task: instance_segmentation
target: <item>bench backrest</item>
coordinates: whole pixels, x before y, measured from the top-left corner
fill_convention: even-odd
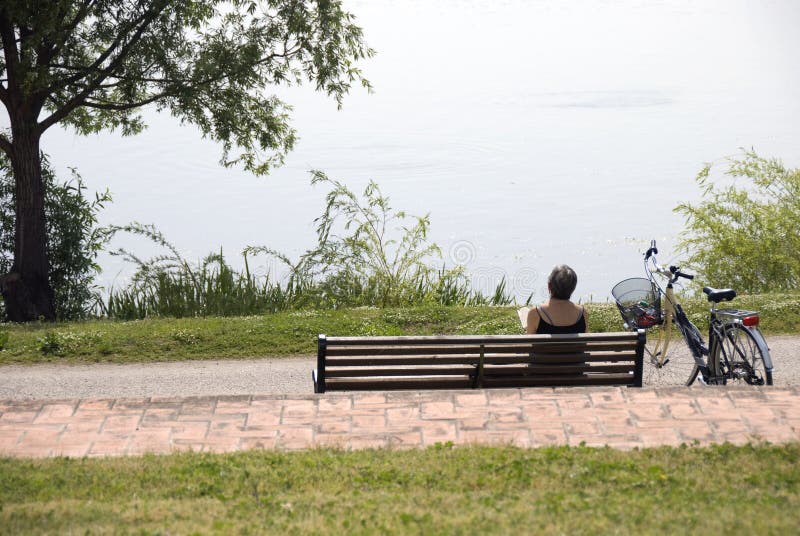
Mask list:
[[[317,370],[313,374],[315,392],[320,393],[330,390],[453,389],[505,387],[593,385],[624,385],[641,387],[645,332],[634,332],[556,335],[411,336],[375,337],[329,337],[319,334]]]

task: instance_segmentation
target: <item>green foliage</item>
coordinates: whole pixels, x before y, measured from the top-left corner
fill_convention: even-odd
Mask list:
[[[323,215],[317,218],[318,246],[303,254],[298,262],[292,262],[286,255],[266,247],[249,247],[243,252],[244,272],[238,272],[227,263],[221,251],[195,264],[184,259],[176,248],[152,225],[133,224],[112,227],[108,233],[128,232],[147,238],[164,249],[165,253],[144,261],[130,251],[120,250],[113,253],[136,265],[136,272],[126,288],[111,290],[106,311],[110,318],[135,319],[157,316],[189,317],[194,316],[227,316],[266,313],[290,309],[437,304],[444,305],[506,305],[514,300],[506,294],[505,280],[500,281],[493,295],[487,296],[472,290],[466,275],[461,269],[437,268],[429,263],[440,254],[438,246],[428,242],[429,219],[392,211],[388,197],[383,196],[377,184],[370,182],[361,199],[340,182],[330,180],[323,173],[315,172],[313,183],[325,182],[332,185]],[[289,274],[286,282],[250,274],[249,257],[257,254],[266,254],[286,264]]]
[[[139,319],[154,316],[188,317],[199,316],[231,316],[278,311],[289,307],[295,298],[296,288],[271,281],[269,277],[260,278],[250,273],[247,254],[244,255],[244,273],[237,272],[226,261],[222,251],[211,254],[196,265],[183,258],[175,246],[168,241],[154,226],[134,223],[124,226],[111,226],[110,233],[128,232],[147,238],[165,249],[166,253],[144,261],[127,250],[122,249],[112,252],[135,264],[137,268],[129,285],[123,289],[110,289],[106,310],[107,315],[112,318],[129,319]]]
[[[355,64],[373,53],[365,44],[362,32],[338,0],[266,0],[262,1],[180,0],[77,2],[73,0],[55,0],[47,3],[14,1],[3,3],[3,23],[10,35],[25,35],[0,55],[0,74],[10,91],[21,93],[21,98],[3,100],[8,107],[19,101],[31,106],[43,106],[40,133],[56,123],[67,125],[84,135],[107,129],[120,129],[124,135],[135,134],[145,128],[139,109],[151,105],[199,128],[203,135],[222,143],[224,165],[240,164],[254,173],[266,173],[272,165],[279,164],[295,142],[295,134],[288,122],[289,107],[269,93],[272,87],[309,82],[339,103],[354,83],[370,87]],[[34,121],[41,114],[34,109]]]
[[[383,195],[377,183],[370,181],[360,197],[342,183],[331,179],[321,171],[312,171],[312,184],[324,183],[333,187],[327,195],[324,213],[317,220],[317,246],[303,254],[297,262],[293,262],[286,256],[267,247],[248,247],[245,253],[266,253],[285,263],[290,273],[290,286],[300,289],[316,306],[415,305],[427,303],[471,305],[486,304],[499,305],[512,303],[513,299],[505,293],[505,279],[499,283],[493,295],[488,297],[472,290],[462,269],[436,268],[430,261],[441,257],[440,247],[428,241],[430,216],[412,216],[403,211],[393,211],[388,197]]]
[[[9,340],[9,333],[6,331],[0,331],[0,351],[4,350]]]
[[[48,533],[169,533],[179,534],[222,533],[317,534],[684,534],[793,534],[800,523],[800,446],[796,444],[661,448],[626,451],[611,448],[555,447],[524,449],[505,446],[456,447],[445,443],[426,449],[308,450],[296,452],[257,450],[227,454],[190,453],[137,457],[102,458],[0,459],[0,526],[9,534]]]
[[[680,245],[688,253],[691,265],[700,272],[704,285],[735,288],[741,292],[773,292],[781,290],[797,290],[800,280],[800,169],[787,170],[779,160],[761,158],[750,150],[738,158],[729,159],[726,173],[727,179],[711,177],[711,165],[706,165],[698,175],[697,182],[703,190],[704,201],[696,205],[683,203],[674,210],[686,217],[687,232]]]
[[[107,242],[108,229],[98,226],[98,214],[111,199],[108,191],[95,195],[93,200],[87,199],[84,194],[86,188],[80,175],[72,168],[72,178],[64,182],[59,182],[45,155],[42,155],[42,178],[45,190],[45,210],[47,229],[47,251],[50,263],[50,283],[54,291],[57,319],[68,320],[84,318],[93,313],[102,302],[99,289],[93,281],[101,269],[95,260]],[[11,271],[15,236],[15,191],[11,168],[6,157],[0,151],[0,274]]]

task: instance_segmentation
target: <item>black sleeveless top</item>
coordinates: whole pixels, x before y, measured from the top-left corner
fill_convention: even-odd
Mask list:
[[[583,308],[581,308],[580,316],[574,324],[565,326],[552,325],[552,320],[543,309],[540,309],[537,305],[536,309],[540,317],[539,323],[537,327],[536,334],[560,334],[585,333],[587,328]]]

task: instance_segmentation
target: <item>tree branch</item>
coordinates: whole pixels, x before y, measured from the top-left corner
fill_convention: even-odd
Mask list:
[[[84,101],[83,106],[96,109],[116,111],[124,111],[136,108],[150,104],[162,98],[169,96],[170,92],[163,92],[137,102],[126,103],[95,102],[87,100]]]
[[[108,47],[89,66],[78,68],[75,74],[64,79],[56,81],[44,90],[49,93],[60,87],[65,87],[81,79],[97,72],[102,74],[107,68],[100,69],[100,67],[114,52],[137,25],[141,24],[141,26],[134,35],[123,47],[122,51],[118,54],[116,59],[124,58],[131,45],[136,43],[141,37],[144,31],[155,18],[164,8],[164,5],[152,12],[146,11],[132,22],[128,28],[120,28],[116,37]]]
[[[81,91],[48,117],[38,124],[40,133],[67,117],[73,110],[83,103],[90,94],[107,78],[118,68],[127,57],[130,50],[140,39],[153,20],[154,20],[166,6],[162,4],[160,8],[147,13],[148,16],[140,16],[141,24],[132,37],[122,47],[115,58],[104,68],[100,70],[98,75]],[[117,47],[121,41],[122,31],[114,42],[113,48]],[[98,66],[102,62],[99,57],[93,64]],[[113,49],[109,48],[102,54],[107,58],[106,53]],[[77,80],[83,76],[78,76]]]

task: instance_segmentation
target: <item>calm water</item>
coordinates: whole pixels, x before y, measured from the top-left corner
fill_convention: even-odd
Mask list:
[[[282,169],[263,179],[218,167],[219,148],[167,117],[146,113],[151,129],[141,136],[125,139],[112,135],[83,139],[63,130],[47,133],[43,146],[59,169],[76,166],[93,189],[109,186],[115,198],[103,220],[120,224],[133,220],[156,224],[190,258],[199,258],[221,245],[232,259],[248,244],[265,244],[296,256],[315,241],[313,219],[322,211],[324,190],[310,187],[307,170],[318,168],[358,190],[375,178],[396,208],[432,216],[432,239],[442,246],[447,264],[465,263],[479,286],[490,286],[505,274],[517,295],[543,294],[546,275],[555,263],[570,263],[580,275],[578,295],[605,298],[616,281],[641,272],[639,253],[650,238],[658,238],[667,259],[684,222],[671,209],[680,202],[699,198],[693,178],[703,163],[736,154],[739,147],[752,147],[765,156],[780,156],[788,166],[800,166],[800,70],[798,65],[800,5],[797,1],[552,1],[349,1],[378,55],[362,66],[377,90],[372,96],[356,89],[339,112],[333,102],[302,88],[279,91],[295,108],[293,121],[302,139]],[[127,272],[116,260],[104,257],[104,281],[122,283]],[[145,256],[155,252],[150,244],[123,239],[116,242]]]

